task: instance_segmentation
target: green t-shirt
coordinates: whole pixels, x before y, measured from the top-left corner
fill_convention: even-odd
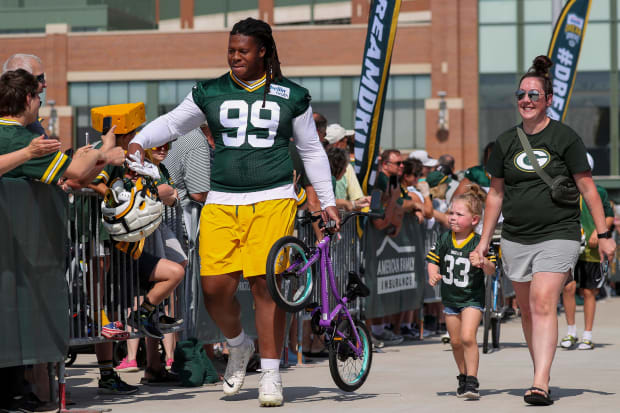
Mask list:
[[[288,148],[293,132],[292,120],[305,112],[310,105],[310,95],[306,89],[285,78],[276,84],[271,85],[270,92],[264,95],[264,78],[250,85],[242,82],[230,72],[216,79],[197,82],[193,89],[193,100],[206,116],[210,128],[215,140],[215,152],[211,176],[211,189],[215,191],[237,193],[260,191],[274,188],[292,183],[293,175],[293,166]]]
[[[504,193],[502,211],[504,218],[502,236],[510,241],[526,244],[532,244],[554,239],[580,240],[579,206],[558,205],[552,201],[548,185],[540,178],[531,165],[517,135],[515,126],[499,136],[487,164],[487,170],[494,177],[504,179]],[[570,127],[551,119],[546,128],[534,135],[526,135],[541,166],[552,178],[561,175],[569,177],[589,170],[585,147],[580,137]]]
[[[384,192],[386,192],[389,186],[389,177],[382,172],[377,175],[377,178],[373,189],[378,189]],[[400,188],[400,184],[395,190],[400,190],[400,198],[396,201],[398,205],[403,205],[403,201],[411,199],[406,192],[403,192],[401,186]]]
[[[56,184],[60,177],[62,177],[71,162],[71,158],[59,151],[29,160],[6,173],[2,176],[9,178],[24,178],[38,180],[47,184]],[[33,139],[39,136],[12,120],[0,118],[0,155],[7,154],[22,149],[30,144]]]
[[[469,259],[470,253],[474,251],[480,240],[480,236],[473,232],[460,245],[456,242],[453,231],[448,231],[441,234],[433,247],[426,256],[426,261],[439,266],[439,272],[442,276],[441,293],[442,301],[445,306],[460,308],[471,306],[485,307],[485,275],[481,268],[473,267]],[[487,257],[492,263],[496,261],[495,255],[490,252]]]
[[[473,183],[475,183],[482,187],[486,187],[486,188],[490,187],[490,176],[485,169],[483,165],[477,165],[466,170],[464,177]]]
[[[580,198],[580,205],[581,211],[580,222],[585,234],[586,244],[585,251],[580,255],[579,259],[588,262],[600,262],[600,256],[598,252],[598,248],[590,248],[587,242],[594,231],[596,230],[593,218],[582,196]],[[614,217],[614,212],[609,199],[607,191],[603,187],[596,185],[597,190],[602,201],[605,217]]]

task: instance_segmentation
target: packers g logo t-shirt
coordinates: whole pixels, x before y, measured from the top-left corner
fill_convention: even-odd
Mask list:
[[[515,126],[499,136],[487,164],[487,169],[491,176],[504,179],[504,195],[502,209],[504,218],[502,236],[510,241],[526,244],[532,244],[553,239],[580,240],[579,206],[560,206],[552,201],[549,187],[536,173],[519,140]],[[539,134],[526,135],[541,166],[552,178],[561,175],[569,177],[589,170],[585,147],[581,139],[570,127],[551,119],[549,123]]]

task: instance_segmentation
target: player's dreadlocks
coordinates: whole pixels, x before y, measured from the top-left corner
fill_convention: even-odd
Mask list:
[[[236,23],[231,30],[230,35],[238,34],[253,37],[258,43],[259,47],[264,47],[266,52],[263,61],[266,74],[266,84],[264,90],[263,107],[264,107],[267,94],[273,81],[277,82],[282,80],[282,74],[278,57],[276,45],[272,35],[271,27],[266,22],[252,18],[247,18]]]

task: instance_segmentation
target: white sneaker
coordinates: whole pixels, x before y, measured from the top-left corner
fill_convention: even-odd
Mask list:
[[[247,336],[245,340],[241,345],[233,347],[229,345],[229,356],[227,365],[223,380],[223,390],[226,395],[234,395],[239,391],[243,384],[246,373],[247,365],[255,350],[253,341]]]
[[[274,369],[275,370],[263,370],[260,377],[259,384],[259,400],[260,406],[281,406],[283,403],[283,394],[281,377],[279,371]]]

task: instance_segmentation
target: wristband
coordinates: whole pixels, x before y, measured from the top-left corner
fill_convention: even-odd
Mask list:
[[[612,238],[612,232],[613,231],[609,230],[603,233],[598,233],[597,235],[598,239],[603,239],[607,238],[608,239]]]

